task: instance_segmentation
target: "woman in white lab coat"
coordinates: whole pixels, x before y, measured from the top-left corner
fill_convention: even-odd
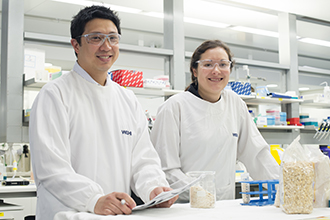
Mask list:
[[[215,171],[217,200],[230,199],[235,199],[235,169],[237,160],[243,162],[252,178],[256,180],[278,179],[279,166],[271,155],[269,146],[259,132],[248,112],[247,106],[236,93],[224,89],[227,84],[234,63],[232,54],[228,46],[219,40],[209,40],[201,44],[195,51],[191,59],[190,67],[192,82],[185,92],[173,96],[166,101],[158,110],[154,126],[151,132],[151,139],[161,159],[162,167],[172,188],[180,187],[185,181],[187,171]],[[179,202],[189,202],[187,195],[180,195]]]

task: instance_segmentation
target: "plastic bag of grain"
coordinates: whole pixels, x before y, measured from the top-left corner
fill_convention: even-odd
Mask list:
[[[300,136],[298,136],[290,145],[285,151],[283,155],[283,159],[281,164],[280,183],[280,206],[283,211],[288,214],[308,214],[313,211],[313,207],[314,191],[313,187],[314,181],[314,166],[309,157],[305,149],[299,144]]]

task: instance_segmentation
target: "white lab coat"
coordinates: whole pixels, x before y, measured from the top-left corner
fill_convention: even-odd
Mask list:
[[[56,212],[70,210],[93,212],[95,204],[100,197],[111,192],[124,192],[130,194],[130,188],[144,201],[149,201],[150,192],[157,186],[169,186],[164,173],[161,169],[159,157],[151,143],[148,130],[146,117],[135,96],[132,91],[123,88],[111,81],[108,86],[101,86],[88,82],[76,72],[72,71],[49,83],[42,88],[33,105],[30,121],[30,141],[34,175],[37,187],[37,219],[45,220],[52,219]]]
[[[270,152],[270,148],[261,135],[249,114],[246,104],[242,101],[240,97],[233,92],[228,90],[224,90],[221,95],[221,99],[216,103],[212,103],[204,100],[187,91],[170,97],[158,110],[155,122],[151,132],[151,139],[161,159],[162,167],[172,188],[179,187],[186,177],[188,171],[216,171],[216,186],[217,200],[230,199],[235,199],[235,173],[236,161],[238,160],[244,163],[252,178],[256,180],[277,179],[279,172],[279,167]],[[178,201],[187,201],[187,194],[181,195]]]

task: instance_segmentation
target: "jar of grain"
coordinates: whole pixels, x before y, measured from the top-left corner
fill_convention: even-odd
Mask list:
[[[216,197],[215,178],[215,172],[213,171],[192,171],[187,173],[188,176],[192,178],[200,178],[200,179],[197,183],[190,187],[190,206],[193,208],[214,208],[215,206]]]

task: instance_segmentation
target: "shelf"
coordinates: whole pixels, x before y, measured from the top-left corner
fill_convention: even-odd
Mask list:
[[[302,105],[306,106],[321,107],[326,108],[330,108],[330,103],[315,102],[314,100],[304,100],[302,104]]]
[[[245,100],[255,99],[256,96],[254,95],[239,95],[239,96],[242,100],[247,101]]]
[[[47,43],[53,45],[60,45],[67,46],[71,48],[70,39],[69,37],[59,36],[57,35],[43,34],[31,32],[24,32],[24,41],[29,42],[40,42]],[[157,48],[141,46],[126,44],[120,43],[120,52],[129,52],[143,54],[156,55],[166,57],[173,56],[173,50],[161,48]]]
[[[29,88],[34,88],[38,89],[39,87],[39,89],[43,87],[47,82],[39,82],[34,79],[36,78],[31,78],[31,79],[24,81],[24,87]]]
[[[164,88],[164,89],[143,88],[134,87],[125,87],[130,90],[131,90],[137,95],[152,96],[159,97],[170,96],[179,93],[184,91],[182,90],[173,90]],[[36,82],[34,78],[32,78],[30,79],[25,81],[24,83],[24,87],[29,88],[34,88],[39,89],[43,87],[47,82]]]
[[[270,104],[279,104],[296,103],[300,103],[304,101],[301,99],[292,99],[278,98],[264,97],[253,95],[238,95],[249,105]],[[143,88],[131,87],[127,87],[127,89],[129,89],[133,91],[136,95],[142,95],[156,97],[166,96],[170,96],[184,91],[182,90],[174,90],[165,88],[163,89]],[[27,88],[41,88],[48,82],[38,82],[33,78],[28,80],[24,81],[24,86]],[[328,105],[330,108],[330,103]],[[328,104],[326,103],[321,103],[324,104]]]
[[[283,130],[287,130],[300,129],[304,129],[304,126],[285,126],[281,125],[283,126],[279,125],[257,125],[258,129],[268,129]]]
[[[161,97],[170,96],[178,93],[183,92],[183,90],[179,90],[163,89],[144,88],[130,87],[126,87],[127,89],[131,90],[136,94],[134,95],[139,95],[155,97]]]
[[[299,66],[298,68],[299,72],[303,72],[312,73],[324,75],[330,75],[330,70],[326,69],[314,68],[315,67],[302,66],[304,67]]]
[[[304,101],[301,99],[294,99],[276,98],[266,97],[258,96],[254,96],[254,98],[252,99],[248,99],[244,101],[249,105],[269,104],[283,104],[296,103],[300,103]]]

